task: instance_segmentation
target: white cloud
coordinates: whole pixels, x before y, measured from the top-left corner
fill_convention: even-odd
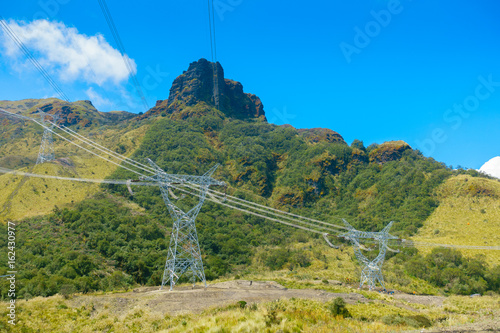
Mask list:
[[[112,106],[113,104],[110,100],[103,97],[92,88],[94,87],[89,87],[85,92],[89,98],[99,111],[100,110],[108,106]]]
[[[479,170],[481,172],[489,175],[493,177],[500,178],[500,156],[498,156],[491,159],[482,166]]]
[[[88,36],[84,34],[80,34],[76,28],[68,27],[64,24],[59,22],[50,22],[46,20],[37,20],[29,23],[10,20],[8,24],[12,30],[23,42],[45,68],[57,73],[61,79],[67,82],[81,80],[101,86],[108,81],[118,85],[128,79],[129,73],[120,53],[109,44],[102,35]],[[25,57],[17,47],[5,34],[1,41],[6,51],[6,55],[13,58]],[[133,59],[128,59],[135,75],[137,67]]]

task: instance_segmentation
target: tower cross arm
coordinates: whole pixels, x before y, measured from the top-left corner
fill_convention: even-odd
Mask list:
[[[219,164],[217,164],[210,169],[204,174],[201,176],[190,175],[174,174],[169,174],[164,171],[156,165],[153,161],[148,158],[147,159],[150,164],[157,172],[155,176],[141,177],[142,181],[143,180],[153,181],[161,183],[165,183],[165,185],[171,184],[175,185],[176,184],[192,184],[206,186],[226,186],[225,182],[217,180],[211,177],[211,176],[215,171],[218,168]]]
[[[171,174],[164,174],[163,177],[165,177],[164,179],[171,183],[183,184],[184,183],[203,185],[210,186],[226,186],[226,183],[215,179],[210,176],[204,176],[206,175],[200,176],[187,175]]]

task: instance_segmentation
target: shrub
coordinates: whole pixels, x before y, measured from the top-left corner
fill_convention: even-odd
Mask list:
[[[393,314],[382,317],[382,322],[387,325],[402,325],[402,324],[416,328],[428,327],[432,326],[432,322],[426,317],[422,315],[408,316],[402,316]]]
[[[66,299],[67,299],[73,294],[76,292],[76,289],[74,285],[72,284],[65,284],[61,286],[60,290],[60,294]]]
[[[285,310],[283,306],[277,302],[273,302],[267,306],[267,312],[265,318],[266,326],[270,327],[274,324],[278,324],[282,321],[280,317],[278,317],[278,310]]]
[[[413,326],[416,327],[428,327],[432,326],[432,324],[431,320],[426,317],[422,315],[416,315],[414,316],[409,316],[408,318],[415,321],[420,326]]]
[[[344,300],[340,297],[336,297],[328,306],[328,310],[329,309],[332,315],[345,317],[343,318],[351,317],[351,315],[348,310],[345,306],[346,304]]]

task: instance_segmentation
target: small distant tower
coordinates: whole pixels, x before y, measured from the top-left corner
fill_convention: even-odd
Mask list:
[[[53,161],[55,158],[53,143],[52,130],[55,124],[59,118],[57,115],[47,114],[40,110],[37,110],[41,113],[39,113],[41,121],[41,125],[44,127],[44,131],[40,148],[36,164],[41,164],[47,162]],[[51,116],[53,120],[51,124],[45,120],[46,116]]]

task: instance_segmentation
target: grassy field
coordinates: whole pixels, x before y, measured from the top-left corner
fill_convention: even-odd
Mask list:
[[[62,207],[67,204],[81,201],[99,191],[99,185],[91,183],[75,182],[51,179],[33,178],[28,178],[23,181],[24,176],[6,174],[0,176],[0,207],[6,207],[6,211],[2,213],[0,218],[4,221],[11,220],[16,220],[28,217],[46,214],[52,211],[55,206]],[[59,163],[46,163],[35,166],[31,172],[44,175],[44,174],[65,177],[103,179],[109,175],[115,168],[109,168],[107,163],[96,157],[90,157],[85,159],[75,156],[65,160],[73,164],[73,166],[66,166]],[[29,172],[31,168],[24,168],[19,171]],[[8,202],[10,207],[7,207]]]
[[[479,298],[461,297],[450,297],[444,300],[443,305],[416,305],[398,301],[389,296],[363,303],[347,304],[346,307],[352,317],[345,317],[332,314],[332,302],[323,302],[306,299],[282,299],[270,302],[248,303],[236,302],[210,308],[199,313],[171,314],[160,313],[155,309],[153,297],[147,297],[127,307],[120,306],[120,299],[125,300],[125,294],[116,293],[108,296],[103,302],[101,294],[79,295],[64,297],[58,295],[46,298],[37,297],[28,301],[21,300],[17,301],[17,326],[12,326],[0,320],[0,329],[4,332],[244,332],[395,332],[412,330],[423,327],[423,323],[431,323],[433,332],[443,328],[465,325],[491,325],[487,328],[495,327],[494,319],[500,314],[500,303],[497,297],[484,296]],[[7,318],[6,303],[2,303],[0,317]]]
[[[474,178],[463,174],[449,179],[438,189],[437,194],[440,204],[426,221],[413,240],[426,242],[447,244],[489,246],[500,246],[500,181],[481,178]],[[461,250],[466,256],[484,255],[487,262],[491,264],[500,264],[500,251],[474,250]],[[421,248],[422,253],[430,252],[431,248]]]
[[[73,182],[58,180],[35,178],[28,178],[7,174],[0,174],[0,222],[47,214],[56,206],[61,208],[68,204],[81,201],[100,191],[98,184]],[[0,157],[5,156],[1,166],[16,169],[20,171],[57,176],[81,178],[104,179],[113,173],[117,167],[61,139],[54,136],[54,148],[57,161],[40,165],[25,167],[15,167],[23,157],[32,163],[36,160],[40,143],[42,131],[28,124],[25,133],[4,147],[0,147]],[[105,128],[101,130],[94,130],[84,134],[101,145],[129,156],[140,143],[149,125],[144,124],[135,128]]]
[[[299,289],[306,288],[314,288],[332,292],[351,292],[358,288],[361,271],[360,266],[350,245],[336,249],[327,246],[321,238],[307,243],[295,243],[293,247],[307,255],[311,260],[310,266],[306,267],[297,266],[280,270],[271,270],[264,265],[259,258],[263,252],[273,250],[269,248],[260,248],[254,257],[251,265],[243,267],[238,271],[224,279],[216,281],[225,281],[229,279],[240,278],[248,280],[271,280],[276,281],[289,288]],[[411,294],[439,295],[439,290],[426,281],[408,276],[402,272],[400,267],[391,260],[384,262],[383,273],[387,290],[397,290]],[[334,285],[324,285],[323,280],[335,281]]]
[[[160,313],[143,303],[138,306],[118,310],[113,304],[97,308],[92,305],[92,297],[98,294],[78,295],[73,299],[56,296],[17,301],[19,325],[13,327],[0,322],[0,331],[11,332],[156,332],[160,331],[181,332],[390,332],[414,329],[411,317],[418,314],[428,318],[435,328],[477,323],[500,315],[500,304],[498,296],[484,296],[479,298],[461,297],[447,297],[443,306],[423,305],[415,309],[403,302],[398,302],[387,295],[357,289],[361,270],[350,245],[336,249],[328,247],[322,239],[307,240],[292,243],[291,248],[307,255],[312,260],[306,267],[287,265],[284,269],[272,271],[262,263],[262,254],[274,250],[270,246],[257,248],[251,264],[239,267],[229,275],[214,282],[241,279],[256,281],[274,280],[290,289],[315,289],[319,292],[358,293],[374,302],[346,305],[353,318],[345,318],[333,315],[329,308],[331,304],[309,299],[289,299],[243,306],[237,303],[205,310],[201,313],[190,313],[179,315]],[[426,242],[449,244],[500,246],[500,181],[461,175],[449,179],[435,193],[439,205],[413,239]],[[36,178],[8,175],[0,175],[0,222],[47,214],[57,206],[61,208],[81,201],[102,190],[98,185]],[[55,144],[57,161],[33,167],[21,167],[21,171],[69,177],[103,179],[112,174],[116,167],[57,138]],[[84,135],[103,145],[128,156],[138,147],[149,126],[149,122],[121,128],[117,127],[83,130]],[[42,131],[28,124],[21,134],[17,133],[11,145],[0,146],[0,160],[3,166],[13,168],[36,159]],[[441,291],[427,282],[407,275],[402,270],[402,265],[388,259],[383,269],[387,290],[397,290],[411,294],[439,295]],[[500,264],[500,251],[461,250],[467,256],[484,255],[489,265]],[[0,316],[6,318],[6,305],[2,304]],[[78,304],[74,299],[85,299],[84,304]],[[421,248],[425,254],[431,248]]]

